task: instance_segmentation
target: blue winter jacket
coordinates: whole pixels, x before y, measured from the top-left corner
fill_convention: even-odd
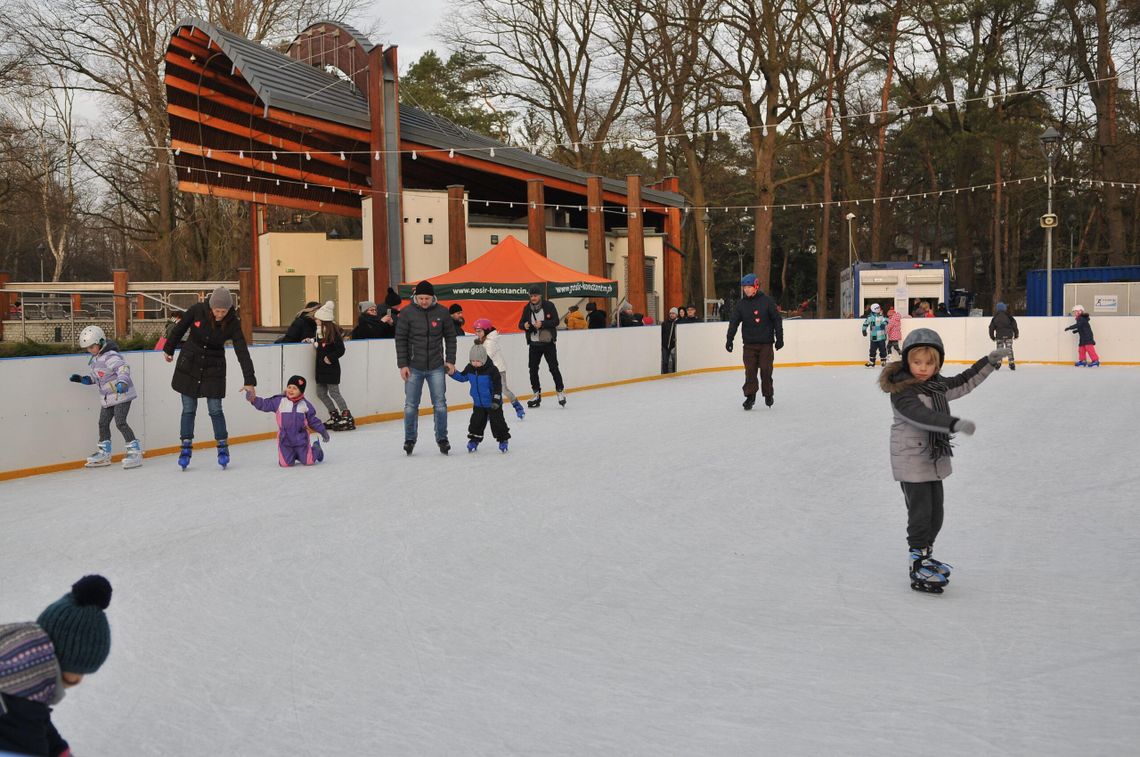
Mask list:
[[[886,340],[887,336],[886,330],[888,323],[888,318],[879,313],[870,313],[863,322],[862,327],[862,332],[864,336],[870,335],[871,341],[881,341]]]
[[[501,406],[502,400],[502,389],[501,376],[493,362],[489,361],[477,368],[469,364],[461,371],[457,371],[450,376],[457,381],[470,384],[470,392],[474,405],[481,408],[491,408],[493,404]]]

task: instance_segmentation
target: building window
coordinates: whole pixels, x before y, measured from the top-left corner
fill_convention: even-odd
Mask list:
[[[433,217],[428,217],[427,222],[429,224],[433,223]]]
[[[423,241],[425,245],[429,245],[433,243],[433,235],[429,234],[425,234],[423,237]]]
[[[493,244],[498,244],[499,242],[499,236],[496,234],[492,234],[490,237],[490,243]]]

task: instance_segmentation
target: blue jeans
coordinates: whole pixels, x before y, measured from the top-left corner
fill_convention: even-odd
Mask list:
[[[182,409],[180,429],[180,439],[192,439],[194,435],[196,413],[198,405],[198,397],[182,394]],[[222,407],[222,398],[206,398],[208,412],[213,426],[215,440],[228,440],[228,433]]]
[[[446,368],[442,366],[436,369],[425,371],[410,367],[410,375],[405,387],[404,427],[406,441],[416,441],[418,437],[418,413],[422,395],[424,381],[427,381],[433,409],[435,436],[437,441],[447,439],[447,407],[445,394],[446,380]]]

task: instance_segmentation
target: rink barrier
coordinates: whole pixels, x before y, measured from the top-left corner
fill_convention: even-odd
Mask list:
[[[0,359],[0,392],[7,397],[28,397],[28,387],[47,387],[47,396],[33,401],[0,403],[0,420],[7,438],[20,441],[7,447],[0,471],[0,481],[79,468],[94,447],[98,409],[97,390],[67,382],[69,373],[86,373],[87,357],[74,355]],[[740,336],[734,353],[724,351],[726,323],[709,323],[678,326],[677,373],[660,376],[660,332],[657,327],[559,332],[559,365],[570,393],[711,372],[741,370]],[[349,341],[343,364],[341,389],[359,425],[403,419],[403,384],[395,368],[394,340]],[[126,352],[139,395],[128,418],[149,459],[178,452],[179,397],[169,386],[174,365],[164,362],[162,352]],[[866,359],[868,341],[860,335],[860,320],[794,320],[785,322],[785,347],[774,356],[778,368],[862,366]],[[1072,318],[1018,318],[1021,336],[1014,345],[1018,364],[1072,365],[1076,354],[1076,336],[1063,330]],[[919,326],[933,328],[943,337],[949,364],[969,364],[994,348],[987,332],[989,318],[904,319],[904,334]],[[262,397],[279,393],[283,379],[294,374],[312,376],[315,357],[311,345],[277,344],[250,347]],[[228,376],[234,391],[225,404],[231,445],[270,439],[276,436],[273,415],[242,407],[246,402],[237,392],[242,373],[231,350],[227,350]],[[1140,366],[1140,317],[1094,317],[1094,327],[1104,366]],[[511,386],[528,389],[527,347],[521,333],[500,336]],[[463,366],[472,341],[469,335],[460,338],[456,360]],[[203,401],[197,420],[199,432],[210,432]],[[448,394],[468,399],[466,387],[456,383]],[[449,412],[471,409],[470,401],[449,404]],[[197,450],[215,446],[211,438],[194,442]],[[121,449],[122,439],[112,427],[112,444]],[[539,373],[549,386],[549,375],[544,364]],[[429,403],[419,409],[422,417],[432,413]],[[521,401],[533,396],[528,390],[517,394]]]

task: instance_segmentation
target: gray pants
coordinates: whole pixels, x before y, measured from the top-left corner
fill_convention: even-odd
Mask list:
[[[500,370],[500,374],[502,389],[502,393],[505,401],[511,403],[517,402],[516,396],[509,388],[507,380],[507,371],[503,370]]]
[[[317,383],[317,397],[326,407],[330,413],[344,413],[348,411],[347,403],[345,401],[339,390],[339,384],[329,384]]]
[[[134,441],[136,437],[126,420],[131,406],[131,400],[108,407],[102,407],[100,413],[98,421],[99,427],[99,441],[111,441],[110,425],[113,418],[118,429],[127,443]]]
[[[1009,365],[1015,365],[1015,358],[1013,352],[1014,339],[1011,337],[999,337],[995,340],[996,348],[999,349],[1008,349],[1010,353],[1008,360]]]

